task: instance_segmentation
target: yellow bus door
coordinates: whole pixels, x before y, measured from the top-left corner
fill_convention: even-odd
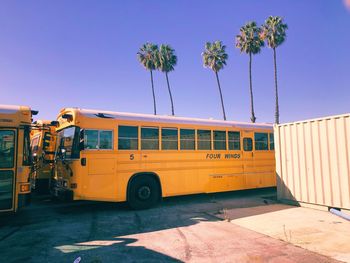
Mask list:
[[[0,212],[7,212],[15,210],[16,192],[16,160],[16,140],[16,130],[14,129],[1,128],[0,131]]]
[[[259,184],[260,178],[258,178],[258,174],[256,172],[254,150],[254,132],[250,131],[243,131],[242,134],[243,156],[243,167],[245,178],[246,188],[255,188],[259,186]]]

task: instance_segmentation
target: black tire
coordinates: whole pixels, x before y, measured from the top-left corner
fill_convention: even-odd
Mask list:
[[[147,209],[156,205],[160,199],[160,188],[158,183],[155,178],[148,175],[140,175],[133,179],[130,183],[128,194],[128,204],[133,210]]]

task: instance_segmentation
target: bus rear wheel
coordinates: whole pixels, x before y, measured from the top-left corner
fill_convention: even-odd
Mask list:
[[[158,183],[153,177],[147,175],[143,176],[141,175],[133,179],[130,186],[128,196],[128,203],[131,208],[136,210],[145,209],[155,206],[158,202],[160,198],[160,191]]]

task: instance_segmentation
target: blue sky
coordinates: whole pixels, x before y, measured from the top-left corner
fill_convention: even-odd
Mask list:
[[[159,0],[135,1],[92,0],[60,1],[25,1],[3,0],[0,9],[0,104],[15,104],[28,105],[40,111],[38,118],[54,120],[62,107],[79,107],[128,112],[153,113],[153,106],[149,73],[143,69],[137,60],[136,54],[140,46],[147,41],[159,44],[166,43],[175,48],[179,63],[169,76],[174,98],[176,115],[189,117],[222,118],[220,100],[213,72],[202,67],[201,53],[206,41],[222,40],[226,46],[229,57],[227,66],[219,73],[224,97],[228,120],[249,121],[250,115],[249,101],[248,56],[239,52],[234,46],[234,39],[242,25],[254,19],[259,25],[270,15],[283,16],[289,27],[286,41],[277,51],[280,94],[280,108],[281,122],[290,121],[350,112],[350,12],[341,0],[323,1],[317,0],[297,1],[293,0],[201,1],[163,1]],[[274,122],[274,98],[273,59],[271,49],[264,48],[260,54],[253,57],[253,87],[257,122]],[[155,87],[159,114],[170,114],[171,110],[164,74],[155,72]]]

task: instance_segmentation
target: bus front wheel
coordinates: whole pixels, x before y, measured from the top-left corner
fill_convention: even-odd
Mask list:
[[[136,210],[145,209],[149,208],[157,204],[160,198],[160,192],[158,183],[153,177],[146,175],[140,175],[133,179],[130,186],[128,196],[128,203],[131,208]]]

